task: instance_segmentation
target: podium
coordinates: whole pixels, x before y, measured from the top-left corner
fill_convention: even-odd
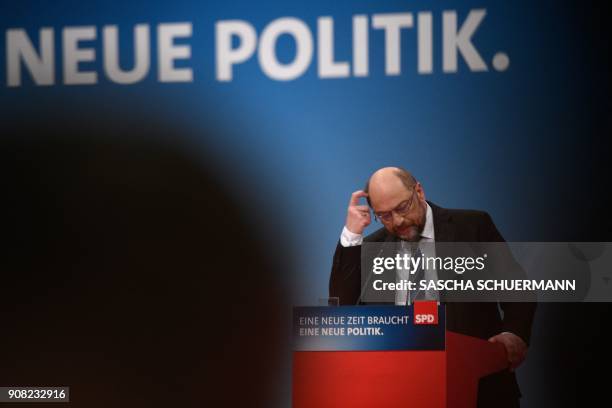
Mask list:
[[[438,309],[437,324],[417,324],[417,317],[422,315],[412,307],[388,306],[351,306],[298,308],[294,313],[294,345],[292,379],[292,407],[297,408],[336,408],[340,407],[363,408],[419,407],[430,408],[476,408],[478,384],[480,378],[507,368],[507,362],[504,347],[484,340],[447,331],[444,325],[444,306],[433,302]],[[367,333],[376,333],[375,326],[365,324],[369,321],[382,322],[385,317],[396,316],[396,324],[382,325],[375,337],[369,339]],[[356,316],[366,316],[361,325],[345,324]],[[328,328],[316,334],[314,316],[319,316],[319,329]],[[346,317],[342,334],[341,316]],[[351,334],[345,330],[352,326]],[[366,333],[363,327],[370,327]]]

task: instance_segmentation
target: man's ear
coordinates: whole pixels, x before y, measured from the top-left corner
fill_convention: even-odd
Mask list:
[[[420,200],[426,200],[424,189],[423,189],[421,184],[417,181],[415,186],[415,190],[417,193]]]

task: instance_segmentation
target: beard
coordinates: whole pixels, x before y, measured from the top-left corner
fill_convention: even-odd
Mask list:
[[[412,242],[416,242],[420,240],[425,225],[426,215],[424,211],[422,215],[416,223],[405,222],[400,225],[396,227],[394,226],[391,233],[400,239],[406,241]]]

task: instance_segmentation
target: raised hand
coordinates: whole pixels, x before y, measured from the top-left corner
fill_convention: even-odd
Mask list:
[[[347,212],[346,227],[350,232],[357,234],[363,234],[364,229],[371,223],[371,216],[369,208],[367,205],[360,205],[359,201],[361,197],[367,197],[368,195],[364,190],[359,190],[352,193]]]

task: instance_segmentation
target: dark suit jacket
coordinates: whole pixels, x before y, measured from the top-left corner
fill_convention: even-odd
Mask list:
[[[446,322],[448,330],[480,338],[485,339],[505,331],[512,332],[520,337],[529,345],[531,326],[535,309],[535,303],[467,303],[448,302],[446,306]],[[433,215],[435,242],[505,242],[486,211],[444,209],[429,202]],[[330,297],[339,297],[340,305],[353,305],[358,303],[361,290],[361,246],[344,247],[339,242],[334,255],[329,287]],[[505,371],[488,377],[481,382],[479,389],[479,406],[491,405],[495,401],[520,398],[520,393],[514,372]],[[367,242],[384,242],[394,238],[382,227],[372,234],[363,239]],[[504,319],[500,316],[498,305],[503,311]]]

